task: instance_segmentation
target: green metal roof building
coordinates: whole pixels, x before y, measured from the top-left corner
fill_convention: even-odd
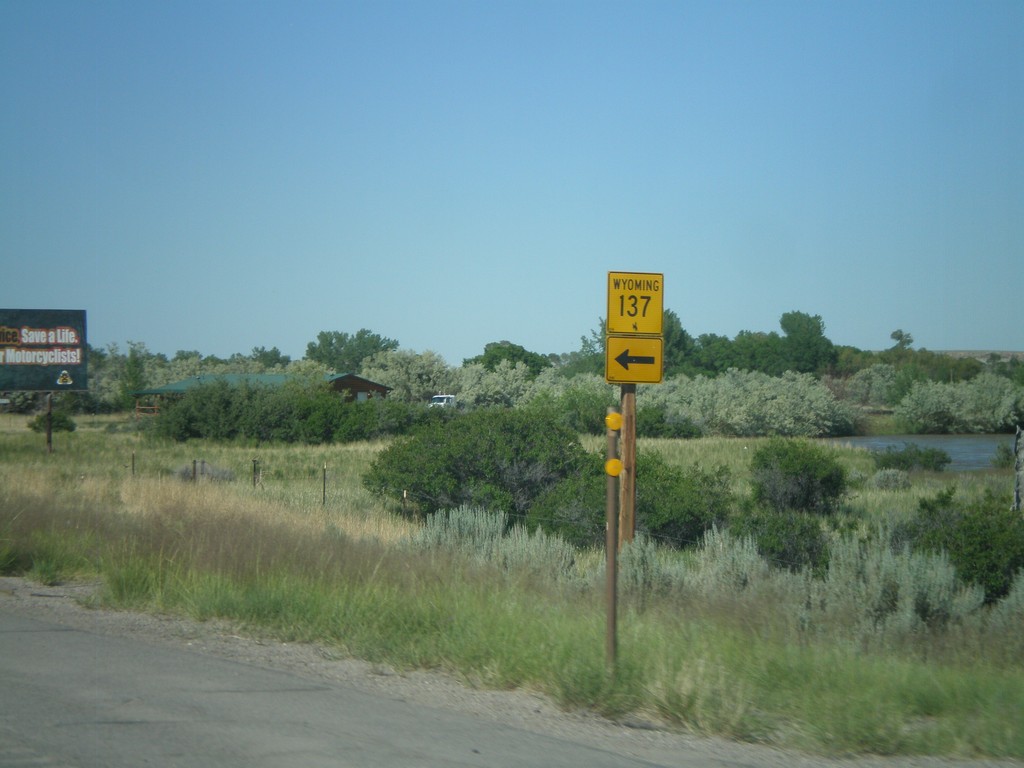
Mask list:
[[[159,410],[158,402],[162,397],[181,395],[195,388],[214,383],[222,382],[232,386],[278,387],[299,378],[288,374],[206,374],[192,377],[160,386],[138,390],[131,393],[136,399],[136,414],[155,413]],[[326,374],[324,381],[350,401],[364,401],[372,397],[385,397],[390,390],[387,386],[372,381],[351,373]],[[148,399],[152,402],[147,405],[141,403],[143,399]]]

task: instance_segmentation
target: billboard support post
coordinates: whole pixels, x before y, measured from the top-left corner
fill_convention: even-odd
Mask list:
[[[53,450],[52,432],[53,420],[53,392],[48,392],[47,397],[46,426],[46,438],[47,452],[52,454]]]

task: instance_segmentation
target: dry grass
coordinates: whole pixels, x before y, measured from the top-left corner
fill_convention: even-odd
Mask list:
[[[653,552],[669,590],[651,589],[657,578],[623,594],[620,623],[620,666],[610,678],[602,655],[601,553],[577,553],[570,584],[553,588],[547,580],[510,578],[498,564],[408,546],[418,527],[363,491],[359,479],[382,445],[256,447],[152,443],[115,418],[89,420],[74,434],[57,436],[55,454],[48,455],[41,437],[25,431],[23,420],[0,418],[0,566],[28,571],[41,580],[101,572],[118,604],[190,613],[199,618],[221,616],[289,639],[326,641],[365,658],[407,666],[440,666],[491,685],[537,687],[572,707],[588,707],[612,714],[646,709],[694,730],[818,750],[1024,755],[1019,713],[1024,704],[1019,663],[983,660],[984,644],[946,664],[836,639],[835,632],[801,629],[803,581],[750,564],[742,593],[724,588],[711,554]],[[673,464],[727,465],[742,485],[755,440],[642,441],[641,450],[658,450]],[[862,525],[916,505],[917,499],[954,478],[918,477],[905,493],[858,488],[849,514]],[[217,471],[194,483],[181,478],[194,459]],[[866,458],[850,451],[843,459],[856,469]],[[258,485],[251,484],[254,457],[262,471]],[[937,686],[957,696],[936,696]]]

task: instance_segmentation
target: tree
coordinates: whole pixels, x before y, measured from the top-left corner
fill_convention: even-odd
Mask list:
[[[145,358],[148,354],[144,344],[140,342],[129,342],[129,352],[125,362],[120,384],[120,405],[126,409],[132,407],[133,397],[131,393],[146,387],[145,372]]]
[[[604,377],[604,331],[605,323],[603,318],[598,318],[598,328],[590,330],[590,336],[580,336],[580,349],[570,352],[563,352],[556,363],[559,375],[571,378],[580,374],[592,374]]]
[[[726,336],[715,334],[701,334],[697,340],[695,350],[696,365],[699,371],[713,375],[735,367],[733,351],[733,342]]]
[[[860,370],[848,379],[846,387],[846,396],[852,402],[862,406],[880,407],[894,405],[893,394],[895,390],[896,371],[893,365],[878,363]]]
[[[178,350],[170,361],[169,365],[171,373],[174,379],[180,379],[197,376],[204,372],[203,367],[203,356],[198,350]]]
[[[359,372],[364,361],[377,353],[396,350],[399,345],[399,341],[383,337],[364,328],[353,335],[337,331],[322,331],[318,334],[316,342],[307,343],[306,358],[323,364],[335,372]]]
[[[89,345],[88,352],[89,395],[95,404],[97,410],[116,410],[119,406],[121,366],[124,358],[120,353],[116,344],[112,343],[105,348],[99,348]],[[12,398],[13,404],[21,406],[17,399]],[[18,412],[25,412],[19,407]],[[34,403],[34,396],[30,402]]]
[[[861,350],[855,347],[844,345],[835,346],[836,354],[836,360],[832,367],[832,372],[835,376],[842,377],[851,376],[880,362],[875,352]]]
[[[268,350],[264,347],[254,347],[250,355],[251,359],[267,370],[268,369],[287,366],[291,361],[290,357],[282,354],[276,346]]]
[[[682,373],[691,373],[693,369],[692,359],[695,347],[694,339],[683,327],[677,314],[671,310],[665,310],[663,314],[663,345],[664,373],[666,377]]]
[[[535,377],[545,368],[550,367],[551,363],[548,357],[528,350],[521,346],[508,341],[486,343],[483,354],[464,360],[462,365],[479,364],[489,371],[495,371],[500,364],[507,361],[513,367],[518,363],[524,363],[529,370],[531,377]]]
[[[895,343],[892,349],[899,351],[909,350],[912,346],[914,340],[912,336],[909,332],[905,332],[901,329],[896,329],[890,335],[890,337]]]
[[[780,319],[780,325],[785,335],[782,341],[782,350],[785,369],[801,373],[822,373],[837,361],[837,353],[831,341],[824,336],[825,326],[820,314],[812,316],[798,311],[783,313]]]
[[[31,431],[38,433],[46,433],[49,420],[49,431],[54,432],[74,432],[78,426],[71,417],[68,408],[64,406],[55,408],[50,413],[42,412],[29,421],[27,425]],[[75,393],[65,393],[70,395]]]
[[[570,377],[580,374],[594,374],[603,376],[605,363],[604,357],[605,341],[604,341],[606,322],[603,318],[599,318],[598,329],[591,329],[589,335],[580,337],[580,350],[563,355],[559,372],[566,377]]]
[[[291,362],[287,367],[286,371],[289,375],[303,380],[308,384],[312,384],[322,382],[332,371],[322,363],[304,358],[303,359]]]
[[[460,405],[471,407],[484,407],[493,406],[512,407],[518,405],[525,397],[530,389],[531,381],[536,378],[524,362],[512,363],[508,360],[503,360],[491,371],[479,363],[468,363],[453,373]]]
[[[890,338],[895,342],[893,346],[883,351],[880,356],[884,361],[900,367],[908,365],[912,363],[914,356],[912,345],[914,341],[911,334],[900,329],[896,329],[890,334]]]
[[[371,380],[392,388],[387,398],[405,402],[428,402],[434,394],[442,393],[459,394],[451,389],[455,380],[452,371],[438,354],[428,350],[422,354],[407,350],[389,350],[379,352],[366,360],[362,367],[362,375]]]
[[[604,434],[606,429],[604,420],[608,407],[619,403],[617,389],[605,381],[603,375],[594,373],[565,376],[562,370],[547,369],[531,382],[531,386],[526,402],[531,406],[548,407],[554,421],[564,424],[578,433]],[[659,390],[658,386],[641,390]]]
[[[786,369],[783,341],[777,333],[752,332],[743,330],[738,333],[732,343],[731,350],[733,358],[733,367],[743,370],[755,372],[760,372],[773,376],[781,375]]]

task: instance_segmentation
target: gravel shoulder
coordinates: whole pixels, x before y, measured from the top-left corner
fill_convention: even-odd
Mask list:
[[[100,585],[87,582],[46,587],[20,578],[0,577],[0,610],[56,623],[98,635],[130,636],[156,647],[167,646],[291,673],[429,707],[469,714],[525,731],[575,741],[663,766],[690,765],[703,759],[708,765],[795,768],[826,766],[846,768],[1004,768],[1024,766],[1022,761],[962,760],[935,758],[889,758],[885,757],[825,758],[689,734],[639,716],[613,722],[586,712],[564,712],[545,697],[529,691],[491,691],[475,689],[446,674],[435,672],[399,672],[381,665],[339,656],[336,650],[316,645],[282,643],[245,634],[229,623],[216,621],[196,622],[182,617],[91,608],[84,604]]]

